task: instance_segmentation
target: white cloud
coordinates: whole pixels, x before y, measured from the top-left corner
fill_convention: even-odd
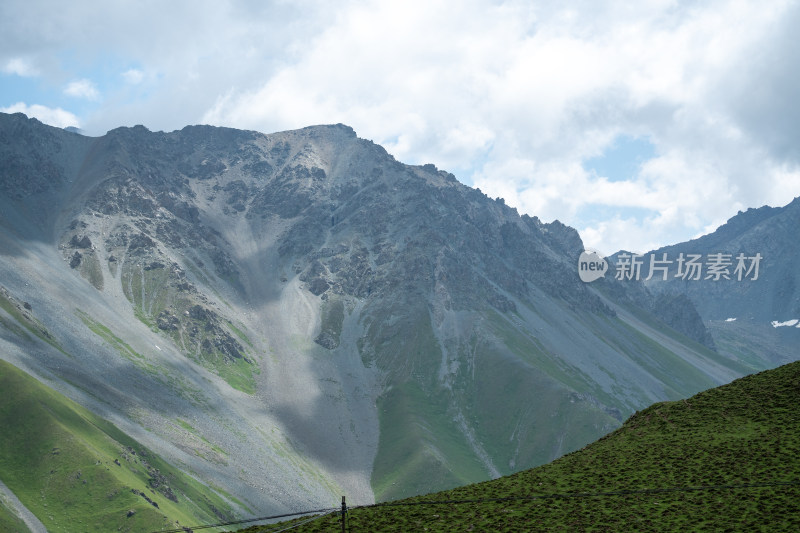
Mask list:
[[[136,69],[129,69],[121,74],[121,75],[125,82],[132,85],[136,85],[142,82],[144,78],[144,72],[140,70]]]
[[[39,71],[29,62],[24,59],[16,57],[8,60],[2,68],[2,71],[7,74],[11,74],[23,77],[33,77],[38,75]]]
[[[74,97],[85,99],[91,101],[95,101],[100,98],[100,94],[95,85],[91,80],[85,79],[80,79],[68,83],[64,89],[64,94]]]
[[[578,228],[585,246],[599,251],[608,254],[623,250],[635,253],[643,253],[659,247],[658,241],[654,240],[651,229],[656,221],[652,219],[646,219],[644,225],[640,219],[633,217],[624,218],[619,216],[615,216],[609,219],[604,220],[590,227]],[[637,242],[635,247],[620,245],[620,241]],[[619,238],[624,235],[624,239]]]
[[[63,128],[71,126],[80,127],[79,119],[73,114],[60,108],[50,108],[39,104],[28,105],[22,102],[19,102],[6,107],[0,107],[0,112],[5,113],[23,113],[28,116],[35,118],[46,124],[56,127]]]
[[[783,205],[800,193],[800,106],[794,102],[800,89],[794,34],[800,7],[793,1],[717,0],[696,4],[673,1],[534,3],[518,0],[417,1],[397,2],[362,0],[329,4],[312,0],[293,3],[213,2],[154,4],[148,8],[132,1],[41,13],[24,0],[8,0],[0,9],[0,28],[8,55],[27,58],[54,79],[98,78],[86,72],[65,74],[52,64],[53,50],[75,50],[82,58],[98,58],[97,41],[124,61],[115,72],[116,93],[104,87],[103,101],[85,121],[87,130],[98,134],[118,125],[143,123],[152,129],[177,129],[188,123],[205,122],[268,132],[321,123],[347,122],[362,136],[382,144],[402,162],[432,162],[527,213],[573,225],[596,247],[612,253],[617,247],[637,250],[689,238],[726,220],[739,209],[766,204]],[[625,181],[612,182],[585,171],[583,162],[608,150],[619,136],[648,138],[656,155]],[[148,27],[148,38],[141,39],[140,27]]]

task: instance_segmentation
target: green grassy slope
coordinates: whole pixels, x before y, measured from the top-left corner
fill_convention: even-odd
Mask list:
[[[388,389],[379,399],[380,439],[371,479],[376,501],[387,501],[474,483],[547,463],[557,457],[580,448],[616,428],[638,406],[647,405],[655,399],[680,399],[720,383],[683,358],[686,353],[745,374],[753,371],[729,361],[722,363],[718,354],[653,320],[649,327],[674,342],[670,349],[617,317],[591,313],[576,313],[556,307],[545,314],[553,331],[544,335],[514,313],[503,314],[491,309],[471,315],[474,322],[469,334],[436,337],[432,317],[423,305],[417,305],[410,321],[397,320],[389,308],[372,323],[362,341],[362,356],[369,365],[374,358],[387,376]],[[560,352],[576,349],[576,345],[587,350],[583,363]],[[580,341],[565,340],[574,327]],[[619,354],[603,365],[604,355]],[[676,353],[674,345],[686,350]],[[563,326],[569,316],[570,326]]]
[[[29,530],[22,520],[18,518],[14,512],[10,509],[0,500],[0,531],[12,533],[28,533]]]
[[[775,366],[789,362],[790,354],[796,353],[796,332],[789,328],[776,328],[768,323],[761,323],[743,318],[732,322],[722,321],[708,321],[706,324],[714,339],[720,354],[729,357],[734,357],[751,365],[755,366],[766,359]]]
[[[746,377],[721,387],[705,391],[685,400],[659,403],[631,416],[620,429],[586,447],[543,466],[500,479],[397,502],[404,505],[352,509],[349,514],[349,531],[525,531],[548,530],[647,531],[738,530],[800,531],[800,362]],[[340,531],[338,517],[332,516],[309,523],[293,531]],[[407,505],[422,502],[439,502],[455,500],[489,500],[480,502]],[[659,489],[714,487],[710,489],[658,491]]]
[[[181,524],[215,521],[232,516],[230,508],[222,498],[168,464],[115,427],[6,362],[0,362],[0,477],[26,507],[38,517],[51,532],[102,531],[152,531]],[[0,524],[10,519],[0,512]]]

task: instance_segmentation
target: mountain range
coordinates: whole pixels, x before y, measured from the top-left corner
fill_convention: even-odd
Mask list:
[[[490,479],[548,462],[617,429],[630,414],[657,401],[680,399],[745,375],[799,358],[800,328],[772,326],[799,317],[796,287],[798,200],[783,208],[763,208],[737,215],[717,232],[664,253],[762,252],[761,278],[754,281],[662,283],[606,278],[586,284],[578,276],[581,237],[571,227],[522,214],[432,165],[408,166],[342,124],[269,134],[199,125],[164,134],[136,125],[93,138],[51,127],[19,114],[0,116],[0,357],[106,421],[181,473],[203,484],[238,517],[334,504],[342,493],[357,504],[409,496]]]

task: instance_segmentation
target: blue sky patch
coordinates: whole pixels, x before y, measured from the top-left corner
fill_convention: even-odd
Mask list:
[[[634,137],[622,135],[617,137],[612,145],[607,149],[603,155],[585,160],[583,165],[586,170],[594,173],[599,177],[604,177],[613,182],[630,180],[636,177],[642,164],[655,156],[655,147],[647,137]]]
[[[46,88],[47,83],[37,77],[23,77],[13,74],[0,73],[0,107],[8,106],[20,102],[28,103],[45,101],[49,103],[52,97],[51,89]]]

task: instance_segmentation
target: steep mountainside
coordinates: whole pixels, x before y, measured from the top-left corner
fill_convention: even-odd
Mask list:
[[[721,356],[697,340],[705,332],[688,301],[636,302],[582,283],[576,272],[582,244],[575,229],[522,215],[430,165],[406,166],[344,125],[318,126],[270,135],[200,125],[169,133],[122,127],[96,139],[52,128],[19,115],[0,115],[0,286],[0,356],[36,376],[51,378],[58,390],[107,419],[170,462],[241,500],[240,512],[269,512],[335,502],[341,493],[361,502],[415,494],[495,477],[552,460],[616,428],[632,412],[655,401],[680,398],[773,364],[757,355],[743,360]],[[663,317],[686,312],[682,324],[696,327],[672,329]]]
[[[620,429],[580,450],[541,467],[491,481],[374,507],[348,510],[348,528],[354,531],[642,531],[797,531],[800,526],[800,436],[795,425],[800,412],[800,363],[795,363],[747,377],[681,401],[656,404],[633,415]],[[292,530],[300,532],[340,532],[339,515],[332,514]],[[262,533],[284,530],[286,523],[242,529]]]
[[[800,229],[800,197],[783,207],[775,208],[766,206],[741,212],[712,233],[690,241],[646,253],[643,269],[649,269],[651,253],[656,259],[672,260],[666,282],[660,274],[646,283],[648,289],[665,297],[686,296],[692,301],[705,322],[720,353],[739,358],[766,357],[777,365],[795,359],[800,350],[800,272],[800,241],[797,236]],[[701,257],[696,261],[705,268],[698,275],[679,276],[677,260],[682,254],[687,259],[692,255]],[[707,267],[721,256],[719,276]],[[741,256],[743,269],[737,272]],[[760,257],[755,266],[753,257]]]
[[[703,237],[650,252],[659,257],[665,252],[668,258],[676,258],[681,254],[702,254],[705,261],[708,254],[722,253],[729,256],[728,279],[706,279],[710,273],[703,272],[701,280],[675,278],[676,264],[671,271],[671,279],[665,284],[658,275],[648,284],[658,290],[678,290],[690,296],[704,320],[723,320],[730,317],[751,319],[762,322],[781,321],[800,317],[800,272],[797,267],[800,256],[800,240],[796,237],[800,227],[800,197],[782,208],[763,207],[739,213],[714,232]],[[741,253],[748,258],[760,254],[758,278],[754,280],[755,270],[740,282],[736,274],[737,256]],[[744,264],[748,269],[753,261],[747,260]]]
[[[11,490],[18,500],[5,525],[0,512],[0,531],[28,531],[12,526],[25,509],[43,518],[39,522],[28,520],[34,531],[43,530],[43,521],[50,532],[99,531],[150,531],[209,521],[231,520],[232,513],[221,497],[196,481],[176,470],[113,426],[48,388],[5,361],[0,361],[0,425],[4,430],[0,435],[0,470],[6,490]]]

